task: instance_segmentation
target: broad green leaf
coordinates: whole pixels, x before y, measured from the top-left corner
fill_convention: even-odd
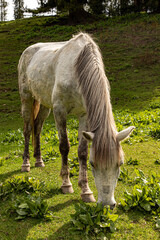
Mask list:
[[[14,219],[17,220],[21,220],[25,219],[26,216],[20,216],[19,214],[19,216]]]
[[[94,224],[91,217],[89,213],[87,213],[87,219],[88,223],[92,226]]]
[[[104,223],[99,223],[98,225],[103,228],[110,227],[110,223],[106,222]]]
[[[118,217],[118,215],[114,214],[110,214],[109,219],[110,217],[110,221],[111,219],[114,223],[117,219]]]
[[[101,217],[101,213],[100,211],[94,221],[94,224],[96,224],[100,222]]]
[[[102,211],[103,209],[102,203],[97,203],[97,205],[95,211],[96,212]]]
[[[21,209],[17,209],[16,211],[20,216],[24,216],[28,214],[27,212]]]
[[[127,205],[124,207],[125,211],[128,211],[131,207]]]
[[[103,215],[106,215],[107,213],[107,208],[105,206],[103,210]]]
[[[27,203],[23,203],[19,205],[19,208],[26,209],[30,208],[29,207]]]
[[[87,218],[87,215],[83,214],[80,214],[79,217],[83,224],[84,222],[85,225],[90,224]]]
[[[147,211],[151,211],[151,205],[148,203],[142,203],[140,204],[142,208],[143,208]]]
[[[80,221],[76,220],[75,219],[74,224],[78,229],[83,230],[84,228],[84,226]]]
[[[126,203],[124,199],[120,199],[121,205],[123,208],[126,204]]]
[[[85,232],[88,236],[88,234],[90,230],[90,226],[89,224],[86,228]]]
[[[157,199],[156,202],[159,207],[160,207],[160,199]]]
[[[156,228],[160,229],[160,218],[158,218],[156,222]]]

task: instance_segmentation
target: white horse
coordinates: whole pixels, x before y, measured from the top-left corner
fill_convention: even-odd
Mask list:
[[[91,141],[90,158],[90,162],[98,193],[98,202],[102,202],[105,205],[109,205],[113,208],[116,203],[114,197],[114,191],[119,174],[119,168],[123,161],[123,152],[119,142],[126,138],[132,131],[135,127],[130,127],[123,131],[118,133],[114,121],[110,99],[110,90],[108,81],[104,71],[104,67],[100,51],[97,45],[89,35],[85,33],[81,33],[66,42],[38,43],[27,48],[23,53],[20,59],[18,67],[19,77],[19,88],[22,105],[22,115],[24,119],[24,129],[25,147],[23,157],[22,171],[30,171],[29,156],[29,142],[31,131],[33,132],[35,165],[37,167],[44,167],[40,149],[40,135],[43,123],[49,114],[51,108],[52,109],[58,131],[60,144],[59,145],[62,158],[62,163],[61,174],[63,182],[61,188],[63,193],[72,193],[73,189],[69,177],[68,159],[69,145],[66,128],[66,118],[68,114],[73,114],[77,116],[79,120],[79,145],[78,149],[79,165],[79,185],[82,191],[81,196],[83,201],[90,202],[95,202],[93,194],[88,185],[87,172],[87,158],[88,150],[87,141]]]

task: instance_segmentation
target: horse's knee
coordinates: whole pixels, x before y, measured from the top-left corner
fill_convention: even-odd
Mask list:
[[[86,163],[88,154],[88,150],[87,141],[86,140],[82,140],[80,144],[79,143],[78,152],[79,161],[83,162],[81,163]]]
[[[25,120],[24,125],[23,133],[25,137],[30,136],[31,131],[32,129],[32,125],[31,127],[30,121],[28,121],[26,122]]]
[[[69,139],[64,139],[62,138],[60,142],[59,147],[61,155],[66,156],[68,155],[70,147],[68,140]]]
[[[34,131],[35,137],[39,135],[40,135],[42,128],[42,123],[38,122],[40,121],[35,120],[34,125]]]

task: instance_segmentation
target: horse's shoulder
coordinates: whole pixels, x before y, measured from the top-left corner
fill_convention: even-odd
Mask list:
[[[54,51],[59,49],[65,45],[67,43],[65,42],[47,42],[45,43],[37,43],[30,46],[25,49],[22,55],[34,55],[36,52],[41,51]]]

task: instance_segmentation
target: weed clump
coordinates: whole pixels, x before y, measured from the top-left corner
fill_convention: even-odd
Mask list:
[[[118,215],[112,213],[109,207],[110,206],[107,206],[103,207],[100,203],[96,206],[92,206],[84,203],[79,203],[81,204],[75,204],[75,210],[76,210],[75,214],[71,214],[72,219],[71,219],[73,227],[69,230],[72,231],[81,233],[83,232],[87,235],[92,235],[96,237],[96,239],[104,237],[107,232],[111,232],[111,233],[116,231],[115,223],[118,217]]]
[[[16,176],[12,178],[7,180],[4,182],[0,183],[0,199],[2,199],[5,197],[9,197],[10,195],[10,194],[14,193],[18,194],[31,193],[39,191],[43,191],[41,190],[43,189],[45,184],[44,182],[40,182],[39,180],[35,180],[35,178],[30,177],[26,177]]]
[[[136,177],[134,182],[138,182],[137,183],[133,188],[131,194],[127,191],[124,192],[124,199],[121,199],[121,206],[123,210],[128,211],[131,209],[139,210],[145,212],[149,212],[155,215],[156,214],[160,215],[160,182],[158,176],[154,173],[150,176],[147,178],[141,170],[137,171],[137,177]]]
[[[160,139],[160,128],[156,128],[152,130],[151,129],[150,134],[151,136],[156,139]]]
[[[51,219],[52,215],[48,210],[48,204],[40,195],[40,193],[43,189],[45,185],[44,182],[40,182],[40,181],[30,177],[25,177],[17,176],[15,177],[10,179],[5,181],[5,182],[0,183],[0,200],[6,201],[11,195],[11,202],[10,207],[8,211],[11,215],[11,213],[16,213],[16,220],[21,220],[27,217],[38,218],[40,218]]]
[[[16,216],[15,220],[22,220],[26,218],[26,217],[39,218],[43,218],[47,220],[49,220],[53,217],[52,216],[51,212],[48,211],[48,205],[47,201],[43,200],[41,196],[31,195],[29,193],[29,195],[13,199],[12,204],[10,209],[11,211],[11,213],[16,213],[17,217]]]

